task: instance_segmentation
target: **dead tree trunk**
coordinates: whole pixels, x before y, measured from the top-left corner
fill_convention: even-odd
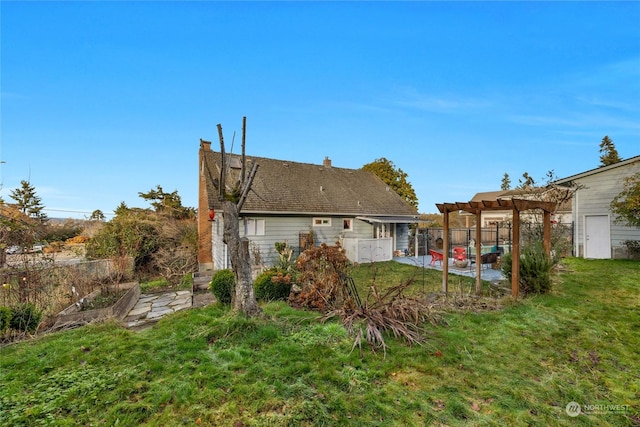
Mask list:
[[[232,303],[234,310],[249,317],[258,315],[262,312],[255,298],[252,281],[249,247],[249,239],[240,237],[239,228],[239,213],[248,193],[257,170],[257,164],[253,164],[248,177],[244,175],[245,165],[242,165],[243,172],[240,180],[234,188],[226,189],[226,175],[228,169],[226,163],[226,157],[221,125],[218,125],[218,129],[221,147],[221,154],[222,162],[219,182],[219,196],[223,206],[223,216],[224,220],[223,241],[227,246],[235,281],[235,291],[232,295]],[[242,151],[244,155],[245,130],[246,118],[243,118],[243,144]]]
[[[254,293],[252,282],[249,247],[249,240],[246,238],[240,238],[239,231],[239,214],[236,203],[229,201],[223,201],[224,227],[223,241],[227,245],[231,263],[235,279],[235,291],[232,295],[232,304],[235,310],[244,314],[250,317],[261,314],[261,310],[257,303]]]

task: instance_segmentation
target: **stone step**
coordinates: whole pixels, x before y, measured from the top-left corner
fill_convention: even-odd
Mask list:
[[[194,291],[199,290],[209,290],[209,285],[213,276],[211,272],[197,272],[193,274],[193,287]]]

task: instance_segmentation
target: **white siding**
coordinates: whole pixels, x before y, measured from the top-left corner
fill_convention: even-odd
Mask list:
[[[294,257],[300,254],[299,239],[300,234],[313,232],[316,246],[321,244],[334,245],[345,237],[372,238],[372,228],[370,224],[353,218],[353,231],[343,231],[343,217],[332,217],[331,226],[313,227],[313,217],[266,217],[252,217],[252,219],[265,219],[265,236],[247,236],[250,240],[250,249],[253,258],[258,253],[264,266],[273,265],[277,259],[275,247],[275,242],[287,242],[294,250]]]
[[[254,268],[272,266],[277,260],[277,254],[275,248],[275,242],[287,242],[294,250],[294,257],[298,256],[300,252],[300,234],[307,234],[313,231],[315,247],[325,243],[329,245],[335,245],[338,241],[343,245],[350,239],[374,239],[374,227],[370,223],[353,218],[343,217],[331,217],[331,226],[313,226],[313,217],[287,217],[251,216],[252,223],[264,223],[264,235],[245,235],[244,218],[241,218],[240,231],[242,237],[247,237],[250,242],[249,248]],[[384,254],[384,259],[390,259],[394,250],[398,249],[403,250],[409,248],[409,233],[407,224],[385,224],[391,238],[383,245],[388,255]],[[222,241],[223,223],[220,215],[213,223],[213,256],[215,269],[230,268],[226,248]],[[352,219],[352,230],[344,230],[344,219]]]
[[[230,264],[227,251],[226,246],[223,242],[223,237],[224,225],[223,216],[220,214],[216,214],[215,220],[211,222],[212,230],[212,257],[215,270],[230,268]]]
[[[573,212],[575,224],[575,233],[576,255],[584,257],[585,229],[585,217],[592,215],[609,215],[610,221],[611,252],[613,258],[623,258],[627,255],[623,242],[627,240],[640,240],[640,229],[615,223],[615,217],[610,210],[610,204],[614,197],[623,190],[625,178],[640,172],[640,162],[631,164],[607,170],[581,178],[576,181],[582,188],[574,195],[573,204]]]

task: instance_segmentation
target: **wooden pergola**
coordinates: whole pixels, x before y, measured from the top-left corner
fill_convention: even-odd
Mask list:
[[[555,211],[557,206],[557,202],[551,202],[521,199],[499,199],[497,200],[490,200],[436,204],[437,208],[444,215],[443,246],[443,252],[444,256],[443,269],[442,289],[445,295],[448,291],[448,265],[449,243],[449,212],[463,211],[476,215],[476,221],[475,247],[476,253],[476,276],[475,290],[478,295],[481,291],[481,271],[482,267],[481,258],[481,215],[482,211],[512,210],[513,231],[512,244],[512,278],[511,282],[512,296],[517,299],[519,287],[520,241],[520,211],[539,209],[543,211],[543,244],[545,252],[549,257],[551,249],[551,213]]]

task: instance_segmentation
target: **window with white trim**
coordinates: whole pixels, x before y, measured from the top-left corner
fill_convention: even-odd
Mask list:
[[[245,223],[245,236],[260,236],[265,235],[265,219],[247,219]]]
[[[331,225],[331,218],[313,218],[313,226],[316,227],[330,227]]]
[[[353,231],[353,219],[349,218],[345,218],[344,220],[343,218],[343,231]]]

